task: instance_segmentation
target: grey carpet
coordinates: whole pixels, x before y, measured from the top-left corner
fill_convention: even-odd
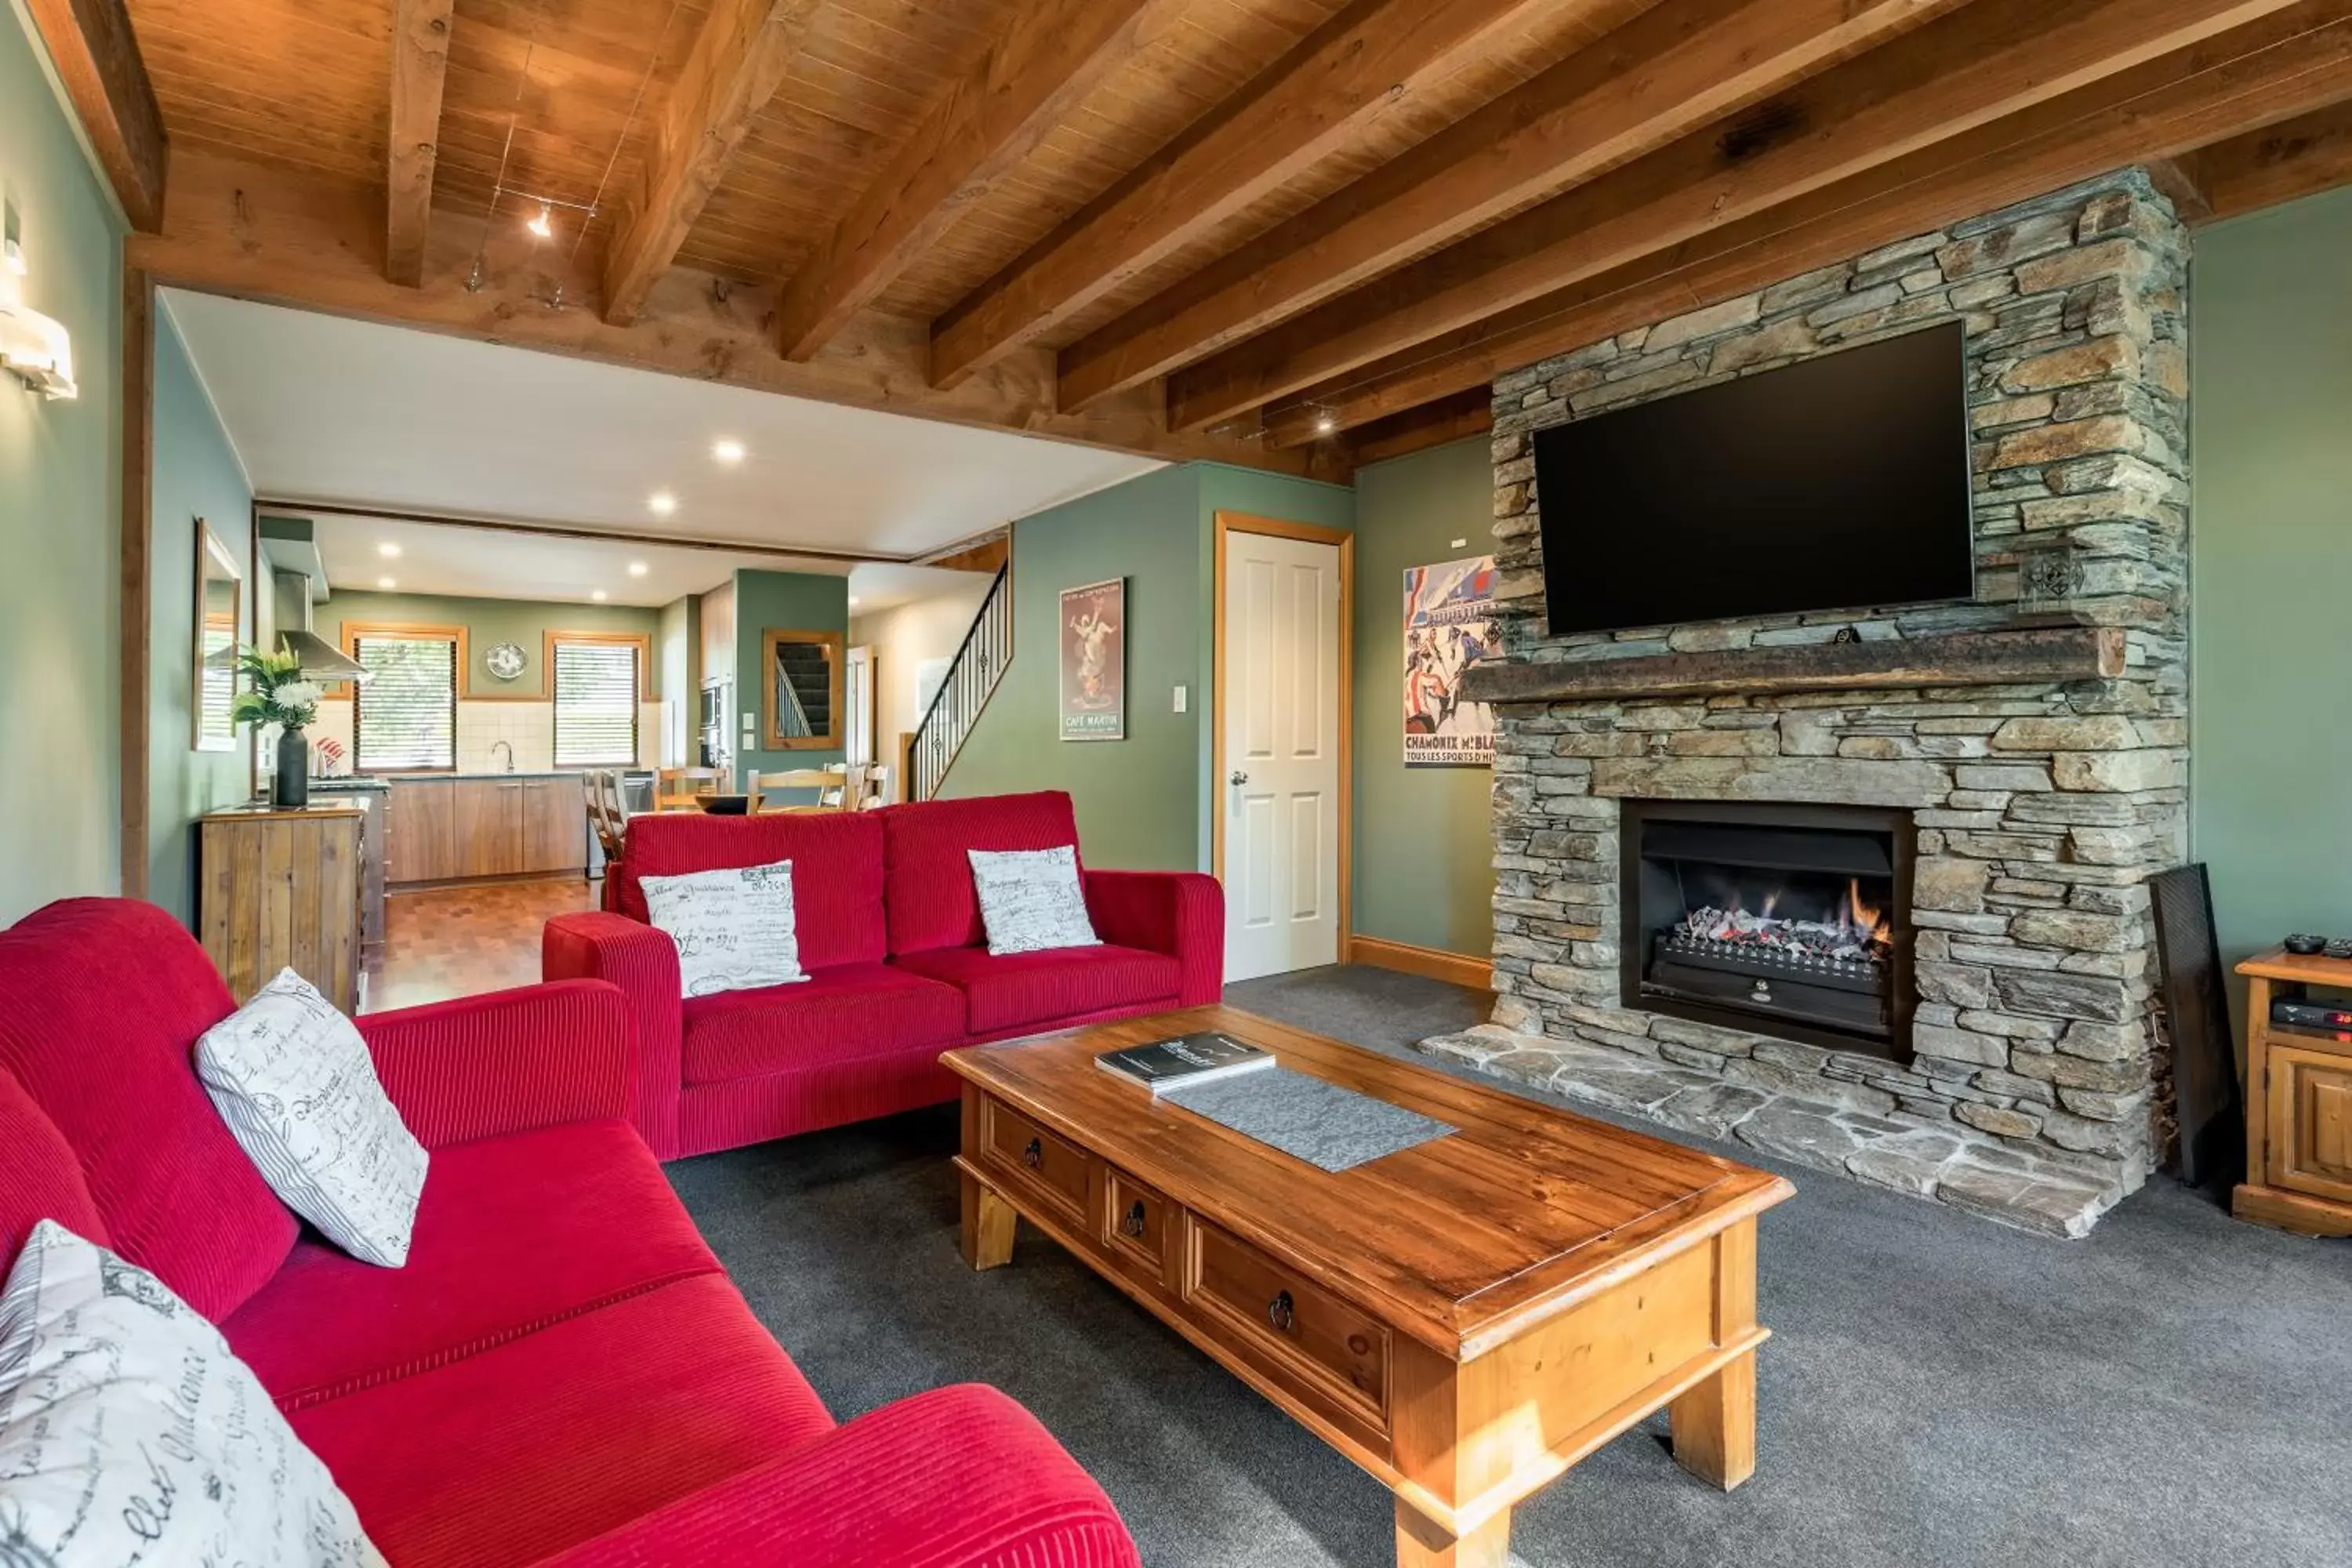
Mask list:
[[[1759,1469],[1727,1497],[1684,1475],[1663,1449],[1663,1418],[1612,1443],[1517,1511],[1513,1551],[1533,1568],[1960,1565],[2186,1568],[2346,1568],[2352,1548],[2352,1245],[2302,1241],[2235,1223],[2206,1199],[2161,1180],[2124,1204],[2084,1242],[2043,1241],[1951,1210],[1725,1148],[1722,1152],[1790,1174],[1800,1194],[1762,1221],[1760,1314],[1777,1335],[1760,1352]],[[682,1163],[670,1173],[714,1248],[838,1416],[945,1382],[992,1382],[1024,1402],[1103,1483],[1156,1568],[1390,1568],[1391,1505],[1375,1483],[1050,1245],[1024,1232],[1011,1268],[974,1276],[956,1250],[955,1117],[941,1110]],[[1471,994],[1409,976],[1345,968],[1234,986],[1234,1004],[1403,1056],[1413,1039],[1478,1021]]]

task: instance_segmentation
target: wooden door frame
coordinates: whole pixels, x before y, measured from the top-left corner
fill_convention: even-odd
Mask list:
[[[1228,540],[1232,533],[1255,534],[1332,545],[1338,548],[1340,594],[1339,618],[1339,772],[1337,962],[1347,963],[1352,936],[1353,669],[1353,605],[1354,534],[1349,531],[1220,509],[1213,515],[1213,627],[1212,677],[1212,751],[1211,790],[1213,801],[1221,803],[1226,784],[1225,728],[1226,714]],[[1221,805],[1212,805],[1212,872],[1223,885],[1225,867],[1225,815]]]

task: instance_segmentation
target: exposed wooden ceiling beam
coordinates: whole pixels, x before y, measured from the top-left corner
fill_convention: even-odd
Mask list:
[[[386,187],[385,272],[391,282],[407,287],[419,286],[425,254],[452,21],[453,0],[398,0],[394,24]]]
[[[794,274],[783,292],[779,342],[786,357],[805,361],[1024,160],[1109,74],[1148,48],[1181,0],[1045,0],[1018,8],[1012,26],[933,109],[914,136]]]
[[[122,0],[27,0],[32,17],[78,116],[132,229],[154,233],[163,223],[168,150],[162,115]]]
[[[520,231],[492,239],[478,291],[464,285],[473,226],[436,225],[420,289],[390,284],[374,260],[382,194],[374,184],[311,177],[192,151],[176,159],[164,234],[131,237],[124,265],[151,271],[156,282],[839,404],[1134,452],[1172,461],[1209,458],[1286,472],[1329,476],[1339,459],[1331,453],[1264,451],[1255,443],[1168,435],[1155,399],[1139,395],[1073,415],[1055,409],[1051,356],[1038,350],[1013,355],[950,393],[928,384],[928,333],[922,323],[868,311],[814,361],[796,364],[777,354],[772,328],[774,292],[674,266],[656,281],[636,322],[615,327],[595,310],[598,278],[585,257],[578,272],[552,247],[534,256]],[[550,309],[558,286],[576,305]]]
[[[2210,218],[2226,218],[2352,183],[2352,100],[2228,139],[2198,151],[2183,163],[2207,201]]]
[[[1767,100],[1180,373],[1168,383],[1171,426],[1198,429],[1531,300],[2186,46],[2287,8],[2292,0],[1980,0]]]
[[[1540,75],[1062,352],[1062,405],[1072,408],[1169,373],[1794,82],[1831,63],[1954,8],[1961,0],[1699,0],[1654,7]]]
[[[1486,387],[1472,388],[1363,426],[1348,433],[1344,442],[1351,468],[1359,468],[1488,432],[1492,426],[1492,405]]]
[[[657,277],[671,265],[756,117],[783,83],[822,0],[716,0],[668,97],[627,223],[608,252],[604,272],[604,310],[607,321],[624,326],[635,319]]]
[[[2352,23],[2339,0],[2310,0],[2261,22],[2190,47],[2049,102],[1537,300],[1264,410],[1265,440],[1297,446],[1487,384],[1497,375],[1629,329],[1698,309],[1947,224],[2141,160],[2168,155],[2352,96]]]
[[[934,328],[934,379],[950,387],[1007,350],[1024,344],[1354,141],[1375,122],[1415,110],[1425,90],[1496,49],[1501,41],[1570,7],[1597,9],[1601,0],[1356,0],[1212,113],[942,317]]]

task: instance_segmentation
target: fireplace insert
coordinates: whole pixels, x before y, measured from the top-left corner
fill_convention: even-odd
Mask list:
[[[1905,1060],[1913,1001],[1909,906],[1914,833],[1906,811],[1864,807],[1735,803],[1625,801],[1622,824],[1623,861],[1622,945],[1623,1000],[1628,1007]]]

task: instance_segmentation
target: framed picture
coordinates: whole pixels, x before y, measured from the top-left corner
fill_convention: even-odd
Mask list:
[[[1059,737],[1062,741],[1118,741],[1125,739],[1125,654],[1126,623],[1123,577],[1063,590],[1059,596],[1060,696]]]
[[[1495,727],[1491,706],[1460,698],[1460,681],[1465,671],[1496,656],[1496,626],[1492,618],[1496,570],[1492,555],[1409,568],[1403,574],[1402,758],[1408,765],[1492,766]]]

